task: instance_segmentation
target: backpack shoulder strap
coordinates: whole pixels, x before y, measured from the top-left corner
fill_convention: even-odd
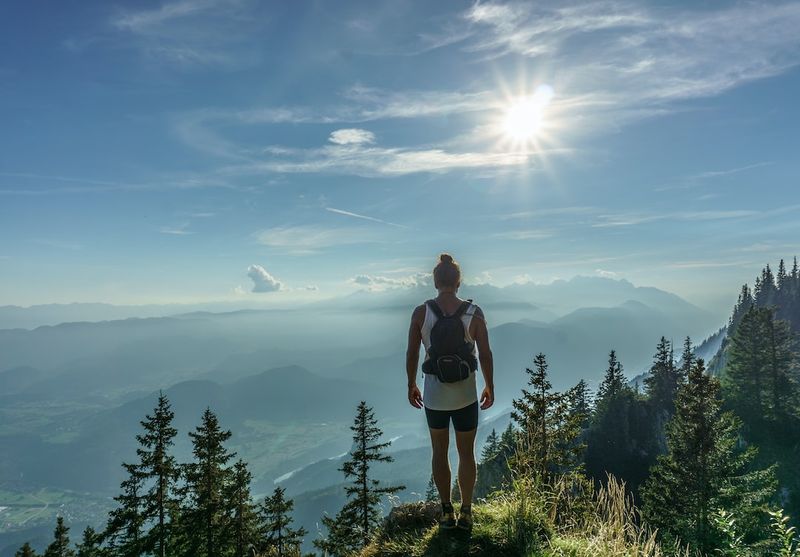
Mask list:
[[[454,315],[458,317],[461,317],[467,310],[471,305],[472,304],[472,300],[470,299],[463,302],[462,303],[457,310]]]
[[[426,305],[431,309],[438,319],[445,317],[441,309],[435,300],[431,299],[426,301]]]

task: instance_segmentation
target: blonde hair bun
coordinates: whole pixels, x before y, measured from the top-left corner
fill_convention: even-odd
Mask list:
[[[461,271],[459,265],[449,253],[440,253],[438,262],[433,270],[434,285],[437,289],[441,287],[458,287],[461,280]]]

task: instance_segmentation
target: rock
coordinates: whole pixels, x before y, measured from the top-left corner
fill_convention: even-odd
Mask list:
[[[429,528],[437,523],[441,509],[440,503],[434,502],[416,502],[404,504],[394,507],[384,521],[383,529],[385,533],[390,534],[402,531],[421,530]]]

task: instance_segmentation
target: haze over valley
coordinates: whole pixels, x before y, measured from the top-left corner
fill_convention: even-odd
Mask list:
[[[100,519],[125,473],[119,463],[131,459],[140,419],[151,409],[160,389],[173,403],[179,435],[175,453],[180,459],[191,456],[188,436],[205,408],[210,406],[234,435],[230,446],[251,464],[254,494],[267,494],[277,482],[297,499],[299,515],[307,528],[314,527],[320,505],[334,508],[342,498],[333,488],[342,481],[337,469],[349,448],[352,411],[361,399],[373,405],[400,464],[379,469],[379,475],[409,484],[408,498],[425,489],[426,475],[397,473],[427,461],[427,432],[423,417],[405,401],[404,350],[410,309],[432,295],[427,285],[367,292],[280,309],[217,308],[219,312],[192,307],[117,307],[110,305],[83,305],[0,308],[0,351],[3,367],[0,371],[0,464],[3,501],[28,497],[26,505],[6,510],[0,547],[12,547],[31,532],[45,538],[56,511],[74,517],[75,526]],[[603,277],[578,277],[545,285],[523,284],[500,288],[487,285],[465,285],[462,296],[474,298],[486,311],[496,360],[497,405],[485,415],[479,442],[491,428],[505,429],[512,398],[517,397],[533,354],[543,350],[551,360],[554,388],[565,389],[584,377],[594,387],[601,378],[609,348],[616,348],[631,378],[649,367],[653,347],[662,334],[678,340],[689,334],[699,342],[724,325],[724,317],[694,306],[672,293]],[[29,498],[38,493],[48,504]]]

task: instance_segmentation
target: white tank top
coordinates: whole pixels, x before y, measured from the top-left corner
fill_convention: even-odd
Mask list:
[[[469,377],[464,380],[453,383],[443,383],[434,375],[424,373],[423,402],[425,407],[430,409],[447,411],[458,410],[470,405],[478,400],[475,372],[471,372]],[[426,352],[425,361],[429,358],[428,353],[431,345],[430,334],[433,326],[438,319],[435,313],[425,303],[426,310],[425,319],[421,329],[422,341]],[[473,350],[477,359],[477,349],[469,331],[470,325],[477,307],[474,303],[470,305],[461,317],[465,332],[465,340],[473,344]]]

